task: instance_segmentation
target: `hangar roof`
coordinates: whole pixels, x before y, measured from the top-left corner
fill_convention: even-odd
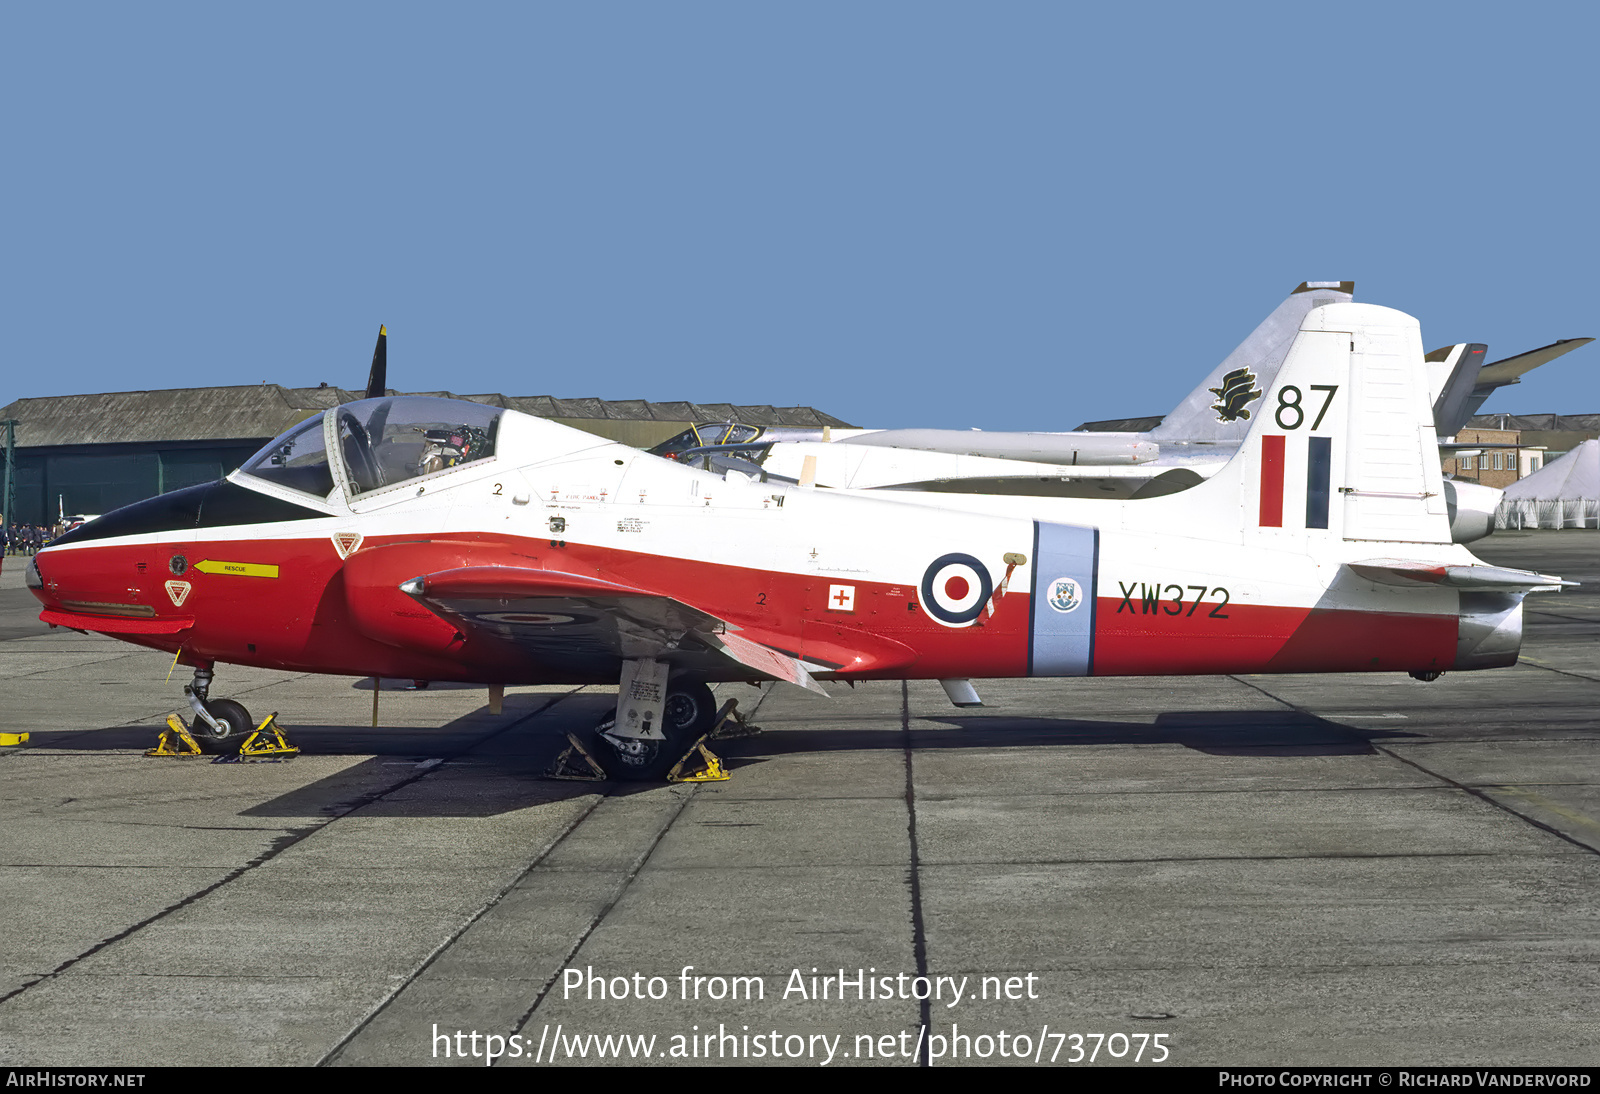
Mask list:
[[[157,390],[18,399],[0,410],[0,419],[17,418],[16,443],[19,448],[113,443],[214,442],[268,439],[318,411],[363,397],[363,393],[333,387],[289,388],[274,384]],[[554,419],[661,421],[693,423],[730,420],[751,425],[824,426],[849,427],[846,422],[809,407],[739,406],[731,404],[655,403],[642,400],[560,399],[547,396],[461,395],[442,391],[413,393],[465,399]]]
[[[1580,431],[1600,429],[1600,414],[1593,413],[1577,414],[1508,414],[1494,413],[1478,415],[1469,419],[1466,425],[1478,428],[1553,431]]]

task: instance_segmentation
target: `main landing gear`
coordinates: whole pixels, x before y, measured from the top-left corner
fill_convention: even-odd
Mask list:
[[[697,681],[675,681],[669,686],[661,708],[661,738],[617,735],[615,719],[609,719],[600,726],[599,739],[603,746],[607,771],[616,778],[633,782],[662,779],[713,726],[716,714],[715,702],[711,690],[705,683]]]

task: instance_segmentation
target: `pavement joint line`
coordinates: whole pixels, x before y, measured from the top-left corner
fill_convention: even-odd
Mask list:
[[[78,663],[64,668],[60,666],[43,667],[30,672],[24,672],[9,676],[12,680],[24,679],[45,673],[64,672],[73,669],[83,669],[124,659],[136,655],[131,653],[112,653],[101,659]]]
[[[45,975],[0,996],[1,1006],[41,983],[54,980],[88,957],[121,941],[163,918],[208,896],[257,867],[266,863],[317,832],[361,809],[378,801],[403,788],[432,774],[437,768],[416,772],[377,792],[358,795],[347,807],[311,825],[284,830],[287,834],[276,837],[269,848],[249,861],[226,872],[223,877],[91,946],[79,954],[64,961]],[[551,702],[464,746],[460,751],[465,751],[512,729],[578,691],[581,687],[557,697]]]
[[[1594,617],[1585,618],[1547,610],[1530,608],[1526,610],[1528,615],[1543,616],[1566,620],[1573,622],[1591,624],[1600,623],[1600,618]]]
[[[176,871],[197,870],[213,871],[228,868],[226,864],[178,864],[174,865],[129,863],[125,864],[67,863],[0,863],[0,869],[60,869],[83,870],[121,870],[148,869]]]
[[[921,870],[973,867],[1011,867],[1026,868],[1032,866],[1136,865],[1167,862],[1290,862],[1294,861],[1444,859],[1474,858],[1523,860],[1539,856],[1555,858],[1577,855],[1578,851],[1553,850],[1536,853],[1462,850],[1430,852],[1312,852],[1277,855],[1204,855],[1119,858],[1083,858],[995,860],[945,860],[921,863]],[[710,865],[674,864],[674,873],[827,872],[843,870],[875,870],[894,865],[891,861],[860,861],[778,864],[764,863],[756,865],[722,864]],[[602,867],[540,866],[537,873],[597,874],[608,872]]]
[[[1376,751],[1461,791],[1542,831],[1596,856],[1600,856],[1600,849],[1516,809],[1475,787],[1458,781],[1424,766],[1385,746],[1369,741],[1369,745]],[[1249,684],[1261,693],[1290,708],[1315,717],[1311,711],[1274,695],[1261,686]]]
[[[639,855],[616,887],[609,900],[591,919],[558,964],[556,971],[545,980],[529,1007],[512,1026],[508,1035],[524,1028],[552,989],[561,972],[576,955],[598,927],[616,906],[648,861],[673,825],[697,796],[701,784],[679,784],[687,789],[686,793],[672,795],[678,798],[678,806],[667,819],[645,850]],[[609,800],[613,795],[607,794],[603,800]],[[499,1060],[494,1060],[492,1065],[498,1065]]]
[[[1572,671],[1561,669],[1525,656],[1519,659],[1519,663],[1527,663],[1539,669],[1590,682],[1600,683],[1600,677],[1595,677]]]
[[[588,818],[610,796],[602,793],[595,796],[593,802],[570,822],[533,857],[529,864],[497,891],[488,901],[436,946],[410,974],[406,976],[359,1020],[318,1062],[316,1066],[326,1066],[334,1062],[354,1039],[476,923],[486,915],[535,871],[542,861]]]
[[[1386,792],[1424,791],[1432,793],[1443,792],[1449,788],[1418,783],[1413,785],[1379,786],[1335,786],[1327,787],[1305,786],[1220,788],[1206,789],[1096,789],[1088,786],[1080,789],[1045,791],[1020,791],[1004,794],[988,791],[971,795],[942,795],[925,800],[938,803],[966,803],[976,800],[1010,800],[1024,798],[1070,798],[1124,796],[1166,796],[1197,795]]]
[[[914,958],[918,976],[926,978],[928,974],[927,945],[922,903],[913,757],[914,748],[910,726],[909,695],[908,682],[901,680],[901,729],[904,741],[905,803],[907,811],[909,854],[908,878],[911,902]],[[924,1032],[931,1024],[931,1003],[925,996],[919,1003],[920,1021]],[[931,1067],[928,1044],[919,1037],[918,1067]]]
[[[475,924],[534,872],[551,872],[542,865],[551,853],[583,824],[602,803],[615,795],[604,793],[596,796],[595,801],[569,824],[510,881],[427,956],[411,974],[407,976],[318,1061],[318,1066],[330,1066],[367,1026]],[[562,967],[575,955],[587,939],[614,907],[651,856],[662,839],[696,794],[698,787],[690,786],[679,798],[679,806],[667,820],[650,845],[635,861],[606,906],[592,919],[561,963]],[[543,980],[532,1005],[513,1028],[512,1032],[526,1024],[555,982],[556,976],[551,976]],[[750,712],[753,717],[769,692],[764,692]],[[585,872],[608,872],[601,868],[576,868]],[[534,714],[548,709],[549,703]]]
[[[1031,866],[1035,865],[1054,866],[1133,865],[1169,862],[1279,862],[1349,860],[1355,861],[1376,860],[1491,858],[1528,859],[1528,852],[1463,851],[1359,852],[1311,852],[1276,855],[1193,855],[1116,858],[1079,858],[1011,860],[976,860],[942,861],[925,865],[929,869],[962,867]],[[1578,852],[1552,851],[1543,853],[1550,857],[1573,855]]]

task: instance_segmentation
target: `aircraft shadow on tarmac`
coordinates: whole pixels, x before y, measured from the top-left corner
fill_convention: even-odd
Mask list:
[[[1416,736],[1402,731],[1357,728],[1296,711],[1192,711],[1159,713],[1152,723],[993,715],[920,717],[916,720],[947,725],[950,729],[911,728],[909,740],[915,749],[992,749],[1104,745],[1176,744],[1213,756],[1319,756],[1376,754],[1371,741]],[[796,730],[757,739],[754,747],[765,755],[799,752],[905,748],[906,736],[903,730]]]
[[[609,795],[625,795],[651,789],[655,784],[565,782],[543,777],[572,732],[594,752],[593,727],[615,701],[608,695],[572,695],[542,710],[550,695],[507,695],[504,715],[494,717],[484,707],[437,728],[290,725],[287,731],[306,756],[359,755],[371,758],[241,812],[242,817],[333,816],[361,806],[365,816],[487,817],[586,794],[603,785]],[[1399,730],[1356,728],[1295,711],[1185,711],[1161,713],[1151,723],[994,715],[919,717],[908,735],[913,748],[993,750],[1113,745],[1179,745],[1212,756],[1298,757],[1375,754],[1372,741],[1416,736]],[[827,728],[784,729],[781,719],[760,736],[715,743],[732,774],[784,754],[902,751],[908,743],[906,731],[879,718],[856,717]],[[154,727],[143,725],[39,735],[33,748],[79,751],[126,751],[152,745]],[[440,768],[429,760],[444,760],[452,778],[421,779],[395,793],[398,782]],[[150,763],[207,764],[205,760],[154,760]]]

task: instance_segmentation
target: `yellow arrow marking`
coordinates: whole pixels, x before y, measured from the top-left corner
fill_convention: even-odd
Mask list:
[[[194,564],[192,568],[203,573],[255,577],[276,578],[280,575],[278,565],[205,560]]]

